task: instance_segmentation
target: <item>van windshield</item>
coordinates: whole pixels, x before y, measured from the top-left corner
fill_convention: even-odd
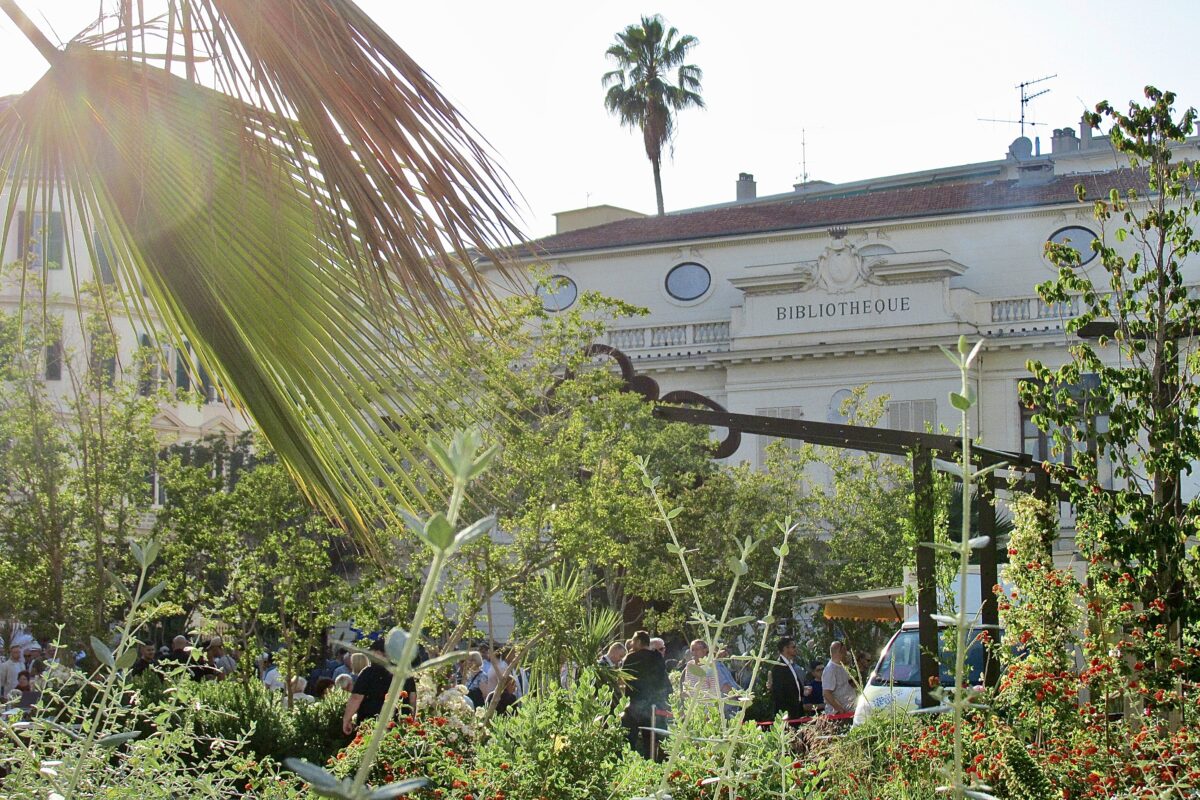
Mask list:
[[[870,681],[872,685],[890,685],[916,687],[920,685],[920,651],[917,629],[899,631],[883,654]],[[981,682],[987,653],[980,636],[983,630],[977,629],[970,632],[966,661],[969,683],[973,685]],[[943,649],[940,660],[940,679],[944,686],[953,683],[953,656]]]

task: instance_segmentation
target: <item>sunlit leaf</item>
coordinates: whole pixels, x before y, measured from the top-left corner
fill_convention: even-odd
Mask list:
[[[111,650],[105,643],[94,636],[90,636],[90,642],[94,653],[98,660],[110,668],[114,666],[114,658]]]
[[[102,747],[111,748],[136,739],[141,736],[141,731],[129,731],[103,736],[96,740],[96,744]]]

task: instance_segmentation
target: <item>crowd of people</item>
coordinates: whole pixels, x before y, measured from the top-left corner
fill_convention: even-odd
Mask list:
[[[696,638],[675,658],[669,657],[665,640],[640,630],[627,640],[612,642],[598,657],[596,663],[628,701],[622,719],[632,747],[644,755],[651,756],[656,732],[667,725],[670,718],[693,701],[719,703],[728,717],[738,712],[749,681],[748,660],[733,660],[725,647],[711,657],[708,643]],[[306,675],[283,676],[273,654],[267,652],[254,661],[255,674],[265,687],[278,692],[283,704],[312,703],[337,690],[346,697],[342,728],[348,736],[364,721],[379,716],[385,705],[393,676],[383,664],[384,636],[376,635],[366,651],[342,647]],[[785,637],[778,642],[777,657],[771,661],[767,681],[771,715],[796,724],[821,714],[846,716],[852,712],[857,693],[844,663],[848,653],[841,641],[832,643],[828,662],[799,663],[795,640]],[[529,670],[510,666],[514,661],[511,650],[481,643],[455,663],[449,682],[462,686],[467,701],[475,708],[488,707],[496,714],[510,713],[528,689]],[[221,680],[238,673],[240,661],[218,635],[195,643],[180,634],[167,646],[139,645],[129,675],[186,673],[194,680]],[[41,646],[31,639],[10,649],[8,659],[0,663],[0,696],[9,708],[33,709],[50,672],[58,663],[59,651],[52,648],[44,656]],[[398,699],[402,709],[413,711],[417,688],[411,676]],[[429,658],[422,647],[413,664]]]
[[[682,659],[668,659],[664,640],[639,630],[630,640],[612,642],[598,660],[599,666],[620,670],[623,675],[622,685],[629,702],[623,722],[628,729],[631,746],[648,756],[653,747],[653,732],[661,729],[664,719],[672,716],[671,704],[673,691],[680,707],[686,707],[690,700],[720,702],[727,717],[734,715],[740,707],[739,697],[746,692],[741,683],[748,682],[749,675],[736,676],[730,665],[730,653],[724,647],[711,659],[708,643],[699,639],[692,641]],[[793,639],[786,637],[778,641],[777,654],[768,673],[767,686],[771,701],[771,717],[782,715],[791,725],[801,724],[821,714],[845,720],[853,712],[857,691],[846,667],[847,648],[840,640],[831,643],[829,662],[817,661],[806,667],[797,660],[797,646]]]
[[[7,649],[7,657],[0,657],[0,709],[8,710],[17,709],[27,711],[35,706],[47,683],[61,667],[61,659],[66,655],[56,646],[52,645],[44,649],[38,641],[28,635],[15,640]],[[4,651],[2,638],[0,640],[0,651]]]
[[[840,640],[832,642],[829,649],[830,657],[828,662],[814,661],[807,667],[797,660],[797,646],[793,639],[785,637],[778,641],[778,660],[772,665],[769,682],[772,706],[776,716],[783,714],[790,720],[802,720],[821,714],[843,716],[853,713],[857,692],[845,664],[848,650]]]

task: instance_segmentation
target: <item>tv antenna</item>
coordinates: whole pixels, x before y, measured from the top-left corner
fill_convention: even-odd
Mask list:
[[[1026,123],[1026,112],[1029,103],[1034,99],[1049,92],[1048,88],[1030,94],[1027,90],[1031,86],[1051,79],[1057,77],[1057,73],[1037,79],[1023,82],[1014,87],[1021,90],[1020,109],[1020,116],[1021,136],[1024,136],[1024,130]],[[1027,123],[1033,125],[1038,123]]]
[[[1030,121],[987,118],[977,118],[977,121],[983,121],[996,123],[1015,124],[1022,125],[1022,134],[1026,125],[1032,127],[1045,125],[1045,123]]]
[[[806,129],[802,127],[802,165],[801,184],[807,184],[808,180],[808,176],[806,162]]]
[[[1026,126],[1035,127],[1045,123],[1026,120],[1028,104],[1034,99],[1049,92],[1049,88],[1029,94],[1027,90],[1029,86],[1057,77],[1056,74],[1034,80],[1022,82],[1015,87],[1021,90],[1020,109],[1020,119],[1016,120],[985,118],[977,118],[977,121],[984,121],[997,123],[1014,124],[1020,125],[1020,135],[1024,138]]]

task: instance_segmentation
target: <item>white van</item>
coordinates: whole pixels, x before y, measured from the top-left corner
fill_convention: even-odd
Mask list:
[[[853,721],[854,725],[861,724],[873,714],[883,709],[906,712],[920,706],[920,654],[918,624],[915,619],[904,623],[883,649],[879,661],[865,682],[857,701]],[[981,637],[983,629],[977,628],[970,631],[966,656],[969,686],[982,683],[986,659],[990,656]],[[953,656],[943,650],[940,673],[941,685],[953,685]]]

